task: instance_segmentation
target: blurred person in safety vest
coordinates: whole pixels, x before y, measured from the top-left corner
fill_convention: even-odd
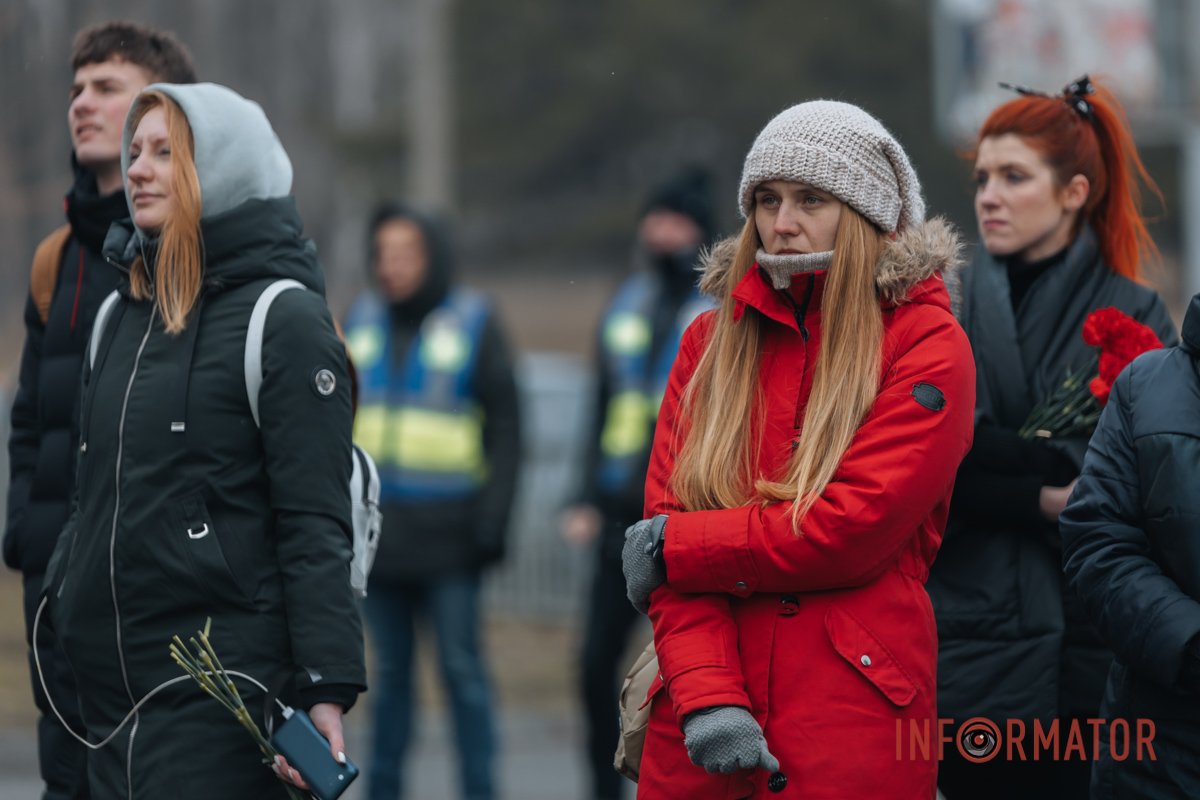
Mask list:
[[[617,671],[638,615],[626,600],[620,557],[626,528],[642,516],[643,490],[657,413],[683,332],[693,319],[713,304],[698,291],[700,249],[714,237],[710,175],[696,166],[681,171],[651,191],[640,218],[635,256],[638,268],[623,281],[604,313],[597,335],[597,389],[582,487],[577,500],[562,515],[562,532],[567,541],[595,547],[594,569],[580,654],[580,690],[587,717],[587,755],[592,798],[619,798],[623,781],[611,766],[618,736]]]
[[[420,618],[428,623],[437,639],[438,661],[452,711],[462,795],[471,798],[493,798],[496,738],[489,676],[479,634],[481,576],[484,568],[502,558],[519,463],[518,399],[509,347],[493,307],[482,294],[454,285],[447,232],[438,219],[391,203],[378,209],[369,227],[374,291],[366,293],[353,304],[344,325],[349,348],[359,372],[359,401],[354,440],[375,458],[381,476],[384,528],[364,606],[375,655],[375,673],[371,681],[375,720],[368,782],[369,798],[400,798],[404,785],[402,765],[412,731],[414,627]]]

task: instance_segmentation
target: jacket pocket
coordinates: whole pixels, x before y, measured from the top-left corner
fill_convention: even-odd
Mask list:
[[[905,707],[911,703],[917,692],[916,685],[891,651],[870,629],[851,613],[837,606],[830,606],[825,617],[825,626],[834,649],[848,664],[873,685],[896,707]]]
[[[48,563],[41,591],[41,597],[47,600],[46,616],[52,625],[56,609],[64,587],[65,580],[77,540],[77,528],[69,523],[59,537]]]
[[[229,536],[229,531],[219,531],[202,496],[198,494],[185,498],[182,502],[171,535],[183,550],[189,570],[197,582],[203,596],[208,597],[216,596],[227,602],[243,606],[250,602],[250,596],[227,560],[220,540],[222,535]]]

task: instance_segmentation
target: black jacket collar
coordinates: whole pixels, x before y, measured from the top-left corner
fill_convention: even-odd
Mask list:
[[[73,155],[72,162],[75,177],[73,185],[65,197],[64,201],[67,218],[76,239],[86,248],[94,253],[100,253],[110,226],[115,222],[129,216],[125,195],[123,188],[102,197],[99,193],[94,173],[78,164]]]

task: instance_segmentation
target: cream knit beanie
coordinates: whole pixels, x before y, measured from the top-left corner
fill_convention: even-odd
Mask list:
[[[767,181],[778,180],[801,182],[830,193],[887,232],[902,231],[924,220],[925,208],[918,179],[902,147],[877,119],[856,106],[836,101],[818,100],[796,105],[778,114],[760,132],[746,157],[739,189],[739,206],[744,217],[752,213],[754,188]]]

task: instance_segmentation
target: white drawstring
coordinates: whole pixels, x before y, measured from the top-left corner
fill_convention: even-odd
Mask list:
[[[34,658],[40,684],[54,714],[66,730],[77,740],[92,750],[98,750],[110,742],[133,717],[141,706],[162,690],[181,681],[192,680],[191,676],[185,674],[166,681],[153,689],[138,701],[108,737],[95,744],[90,743],[83,737],[72,730],[55,705],[44,678],[37,646],[37,634],[43,610],[49,598],[43,597],[35,615],[32,636],[32,646]],[[269,689],[254,678],[238,671],[226,670],[226,674],[246,680],[267,694]],[[291,715],[292,709],[275,697],[275,702],[286,717]]]

